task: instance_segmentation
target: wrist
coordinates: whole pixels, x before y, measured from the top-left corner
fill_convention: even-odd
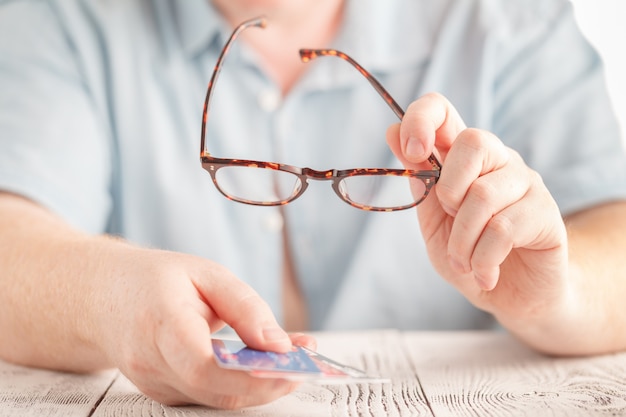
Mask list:
[[[83,276],[78,278],[84,291],[78,295],[79,299],[80,310],[76,317],[77,337],[93,355],[92,364],[97,367],[111,367],[115,364],[113,352],[118,341],[116,330],[120,328],[122,318],[115,312],[119,312],[117,294],[121,282],[125,277],[122,265],[125,253],[134,249],[131,245],[121,239],[109,236],[96,236],[78,244],[83,253],[85,263]]]
[[[500,317],[496,316],[502,325],[508,329],[511,333],[535,349],[545,354],[561,356],[585,355],[601,353],[606,349],[604,341],[594,335],[594,329],[597,328],[598,319],[592,312],[589,295],[584,289],[581,278],[582,272],[580,268],[570,264],[568,272],[562,280],[563,284],[552,297],[547,297],[543,294],[542,303],[537,303],[525,314],[514,314]]]

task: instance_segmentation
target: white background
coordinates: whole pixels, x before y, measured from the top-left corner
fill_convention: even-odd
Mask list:
[[[618,116],[620,120],[625,144],[626,144],[626,0],[571,0],[574,5],[580,27],[589,40],[598,50],[604,60],[609,90]]]

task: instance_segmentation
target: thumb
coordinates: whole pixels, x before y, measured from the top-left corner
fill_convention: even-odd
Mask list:
[[[196,286],[207,302],[220,319],[232,327],[246,345],[254,349],[278,352],[286,352],[292,349],[292,343],[290,337],[278,324],[268,304],[248,285],[240,280],[225,268],[219,266],[211,269],[210,273],[196,282]]]
[[[454,106],[442,95],[435,93],[430,93],[421,97],[409,105],[399,126],[392,129],[387,133],[387,141],[396,155],[408,169],[415,169],[433,153],[438,153],[444,159],[449,149],[459,133],[467,127]]]

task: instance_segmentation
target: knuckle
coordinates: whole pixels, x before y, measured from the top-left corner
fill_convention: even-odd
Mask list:
[[[541,174],[534,170],[530,168],[528,168],[529,175],[531,184],[534,184],[543,186],[544,184]]]
[[[481,150],[485,148],[488,140],[488,135],[486,135],[485,131],[475,128],[467,128],[459,134],[457,141],[462,145],[473,150]]]
[[[444,102],[448,102],[447,98],[442,94],[438,92],[434,91],[432,92],[428,92],[421,97],[427,100],[428,100]]]
[[[491,182],[487,180],[483,177],[482,177],[473,182],[470,188],[469,195],[480,205],[490,207],[494,204],[500,192]]]
[[[453,207],[457,207],[460,203],[464,197],[464,193],[457,187],[449,182],[445,181],[439,181],[436,186],[436,190],[437,196],[440,201],[448,206]]]
[[[510,242],[513,231],[514,226],[511,220],[507,216],[503,215],[495,215],[488,223],[486,231],[491,239],[497,242],[504,241]]]
[[[250,322],[250,318],[254,318],[256,320],[265,320],[268,312],[269,312],[269,308],[259,295],[252,291],[250,291],[245,293],[235,301],[237,309],[239,312],[237,322],[243,321],[244,322]],[[231,323],[231,325],[242,324],[240,323]]]
[[[507,151],[512,159],[513,159],[524,164],[525,164],[523,158],[519,152],[512,148],[506,147]]]
[[[229,285],[235,285],[238,281],[232,272],[226,267],[220,264],[210,261],[206,260],[202,260],[199,262],[197,274],[200,276],[208,276],[209,281],[216,283],[224,282],[228,282]]]

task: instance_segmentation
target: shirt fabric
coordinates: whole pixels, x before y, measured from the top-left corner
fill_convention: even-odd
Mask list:
[[[118,234],[137,244],[200,255],[225,265],[266,299],[281,320],[282,226],[287,226],[297,275],[308,305],[312,329],[356,329],[360,328],[445,329],[492,327],[494,319],[473,307],[435,272],[427,257],[415,212],[374,213],[357,210],[338,199],[327,182],[312,182],[304,196],[283,208],[249,206],[232,202],[220,195],[199,163],[202,104],[215,61],[231,30],[207,0],[0,0],[0,188],[32,198],[86,232]],[[577,29],[570,4],[564,0],[349,0],[341,30],[331,46],[346,52],[374,74],[403,108],[423,94],[435,90],[449,98],[469,126],[490,130],[522,155],[528,165],[540,173],[564,214],[606,201],[626,197],[626,165],[617,125],[606,94],[601,61]],[[321,58],[309,64],[305,75],[285,98],[261,68],[254,53],[241,42],[233,46],[218,81],[209,119],[206,148],[215,156],[273,161],[317,169],[399,166],[386,145],[385,129],[398,120],[364,78],[346,63],[336,58]]]

